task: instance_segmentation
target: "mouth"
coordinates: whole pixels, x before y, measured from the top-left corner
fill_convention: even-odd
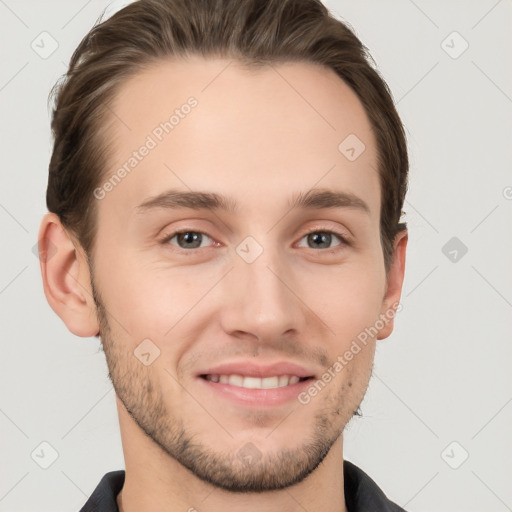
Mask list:
[[[233,401],[238,405],[263,407],[281,405],[297,399],[298,394],[308,387],[315,378],[314,372],[296,364],[283,362],[264,366],[256,365],[252,362],[222,364],[204,371],[197,375],[209,391],[212,399],[219,399]]]

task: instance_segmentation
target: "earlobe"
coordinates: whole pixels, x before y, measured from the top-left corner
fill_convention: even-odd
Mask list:
[[[405,229],[397,234],[394,241],[393,262],[388,274],[386,293],[384,297],[381,313],[381,317],[385,325],[379,332],[377,339],[385,339],[392,333],[394,326],[394,318],[396,314],[401,295],[405,272],[406,250],[408,239],[408,233]]]
[[[99,332],[99,328],[96,315],[96,309],[92,294],[89,268],[84,251],[70,236],[57,215],[50,213],[45,215],[41,223],[38,239],[40,266],[42,275],[44,292],[48,302],[52,308],[63,321],[71,332],[77,336],[86,337],[94,336]]]

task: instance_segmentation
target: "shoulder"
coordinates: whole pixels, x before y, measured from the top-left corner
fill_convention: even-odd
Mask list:
[[[123,486],[125,477],[125,470],[119,470],[110,472],[104,475],[88,500],[79,512],[118,512],[117,502],[116,499]]]
[[[349,512],[377,511],[382,512],[407,512],[395,503],[389,500],[385,494],[371,478],[364,471],[348,460],[343,460],[344,480],[344,488],[346,505]]]

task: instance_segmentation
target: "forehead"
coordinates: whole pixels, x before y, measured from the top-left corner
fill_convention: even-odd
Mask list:
[[[109,159],[105,180],[124,167],[122,182],[115,186],[104,203],[115,201],[120,209],[131,210],[146,199],[170,189],[211,191],[243,199],[247,209],[260,210],[263,200],[276,205],[281,200],[283,206],[289,203],[289,197],[316,187],[337,189],[360,196],[370,207],[371,214],[378,219],[380,203],[375,140],[367,115],[358,97],[332,70],[312,63],[290,62],[268,65],[255,69],[244,68],[235,60],[194,57],[185,60],[164,60],[153,64],[124,82],[110,107],[108,126]]]

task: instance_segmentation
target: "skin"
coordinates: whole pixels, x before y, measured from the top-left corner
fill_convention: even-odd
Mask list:
[[[225,362],[248,360],[261,364],[290,360],[308,369],[317,379],[344,353],[359,334],[399,302],[404,275],[407,234],[402,232],[395,240],[393,265],[386,276],[379,233],[380,193],[375,139],[365,111],[354,92],[330,70],[309,63],[284,63],[250,71],[226,59],[197,59],[159,62],[125,82],[111,106],[113,113],[106,121],[111,143],[107,180],[155,128],[193,95],[199,104],[119,183],[97,203],[99,220],[93,261],[94,274],[79,243],[53,213],[44,216],[39,235],[42,254],[51,242],[58,252],[41,263],[46,299],[74,335],[88,337],[100,332],[111,378],[115,387],[127,476],[117,502],[122,512],[196,510],[267,511],[346,511],[343,486],[343,430],[362,401],[370,379],[376,341],[390,336],[394,323],[391,318],[348,364],[305,406],[294,399],[278,405],[242,405],[212,390],[197,372]],[[137,205],[168,190],[216,192],[238,201],[238,212],[160,208],[138,214]],[[367,203],[369,213],[356,208],[288,209],[288,198],[314,188],[348,192]],[[356,134],[367,148],[355,161],[349,161],[337,148],[349,134]],[[158,357],[146,367],[133,353],[145,338],[160,350]],[[235,249],[250,235],[264,251],[250,264]],[[205,233],[198,249],[169,236],[180,230]],[[335,234],[322,245],[306,235],[310,233],[341,233],[350,243],[344,244]],[[240,456],[252,449],[251,462]]]

